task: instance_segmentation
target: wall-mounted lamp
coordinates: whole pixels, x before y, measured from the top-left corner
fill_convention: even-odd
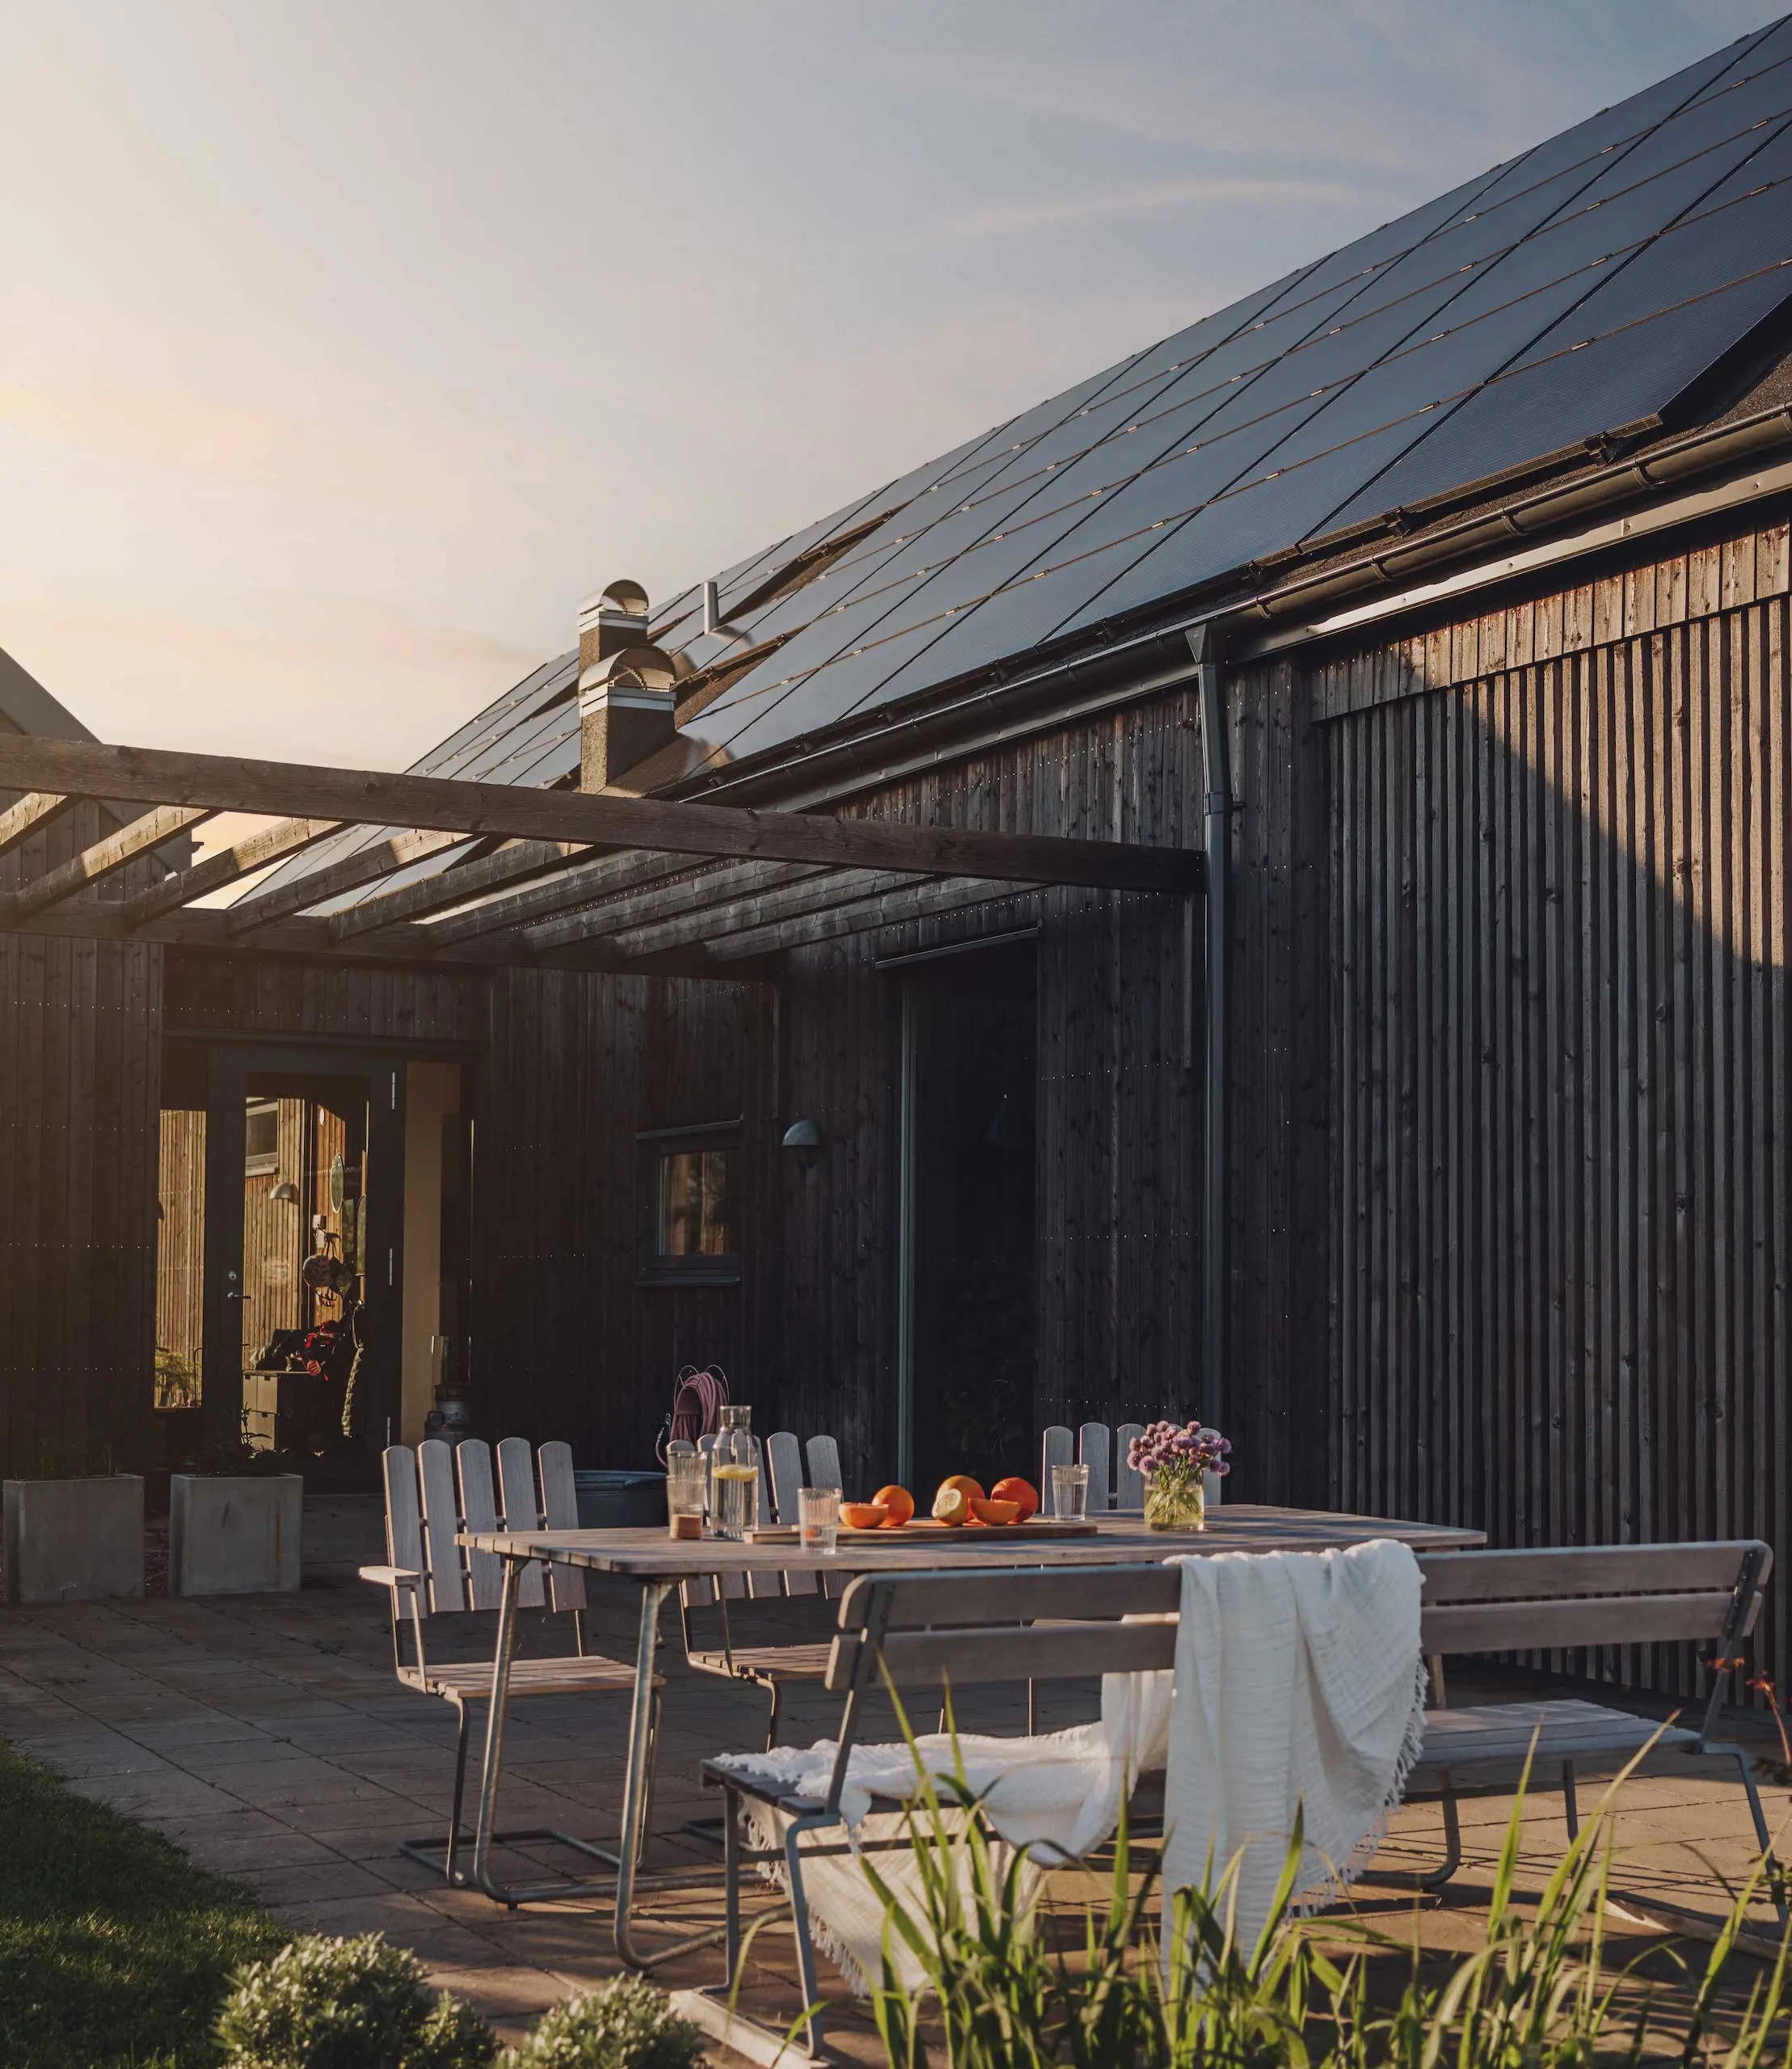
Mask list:
[[[822,1137],[817,1123],[813,1119],[801,1118],[792,1122],[786,1129],[782,1137],[782,1147],[789,1149],[814,1149],[821,1147]]]
[[[299,1203],[300,1196],[297,1187],[291,1181],[282,1181],[273,1187],[269,1196],[270,1200],[294,1204]]]

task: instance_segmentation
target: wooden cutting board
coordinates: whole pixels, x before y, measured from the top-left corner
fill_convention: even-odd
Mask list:
[[[947,1525],[929,1519],[917,1518],[904,1524],[858,1530],[841,1523],[837,1534],[840,1541],[869,1542],[926,1539],[941,1540],[963,1538],[974,1544],[992,1541],[1024,1541],[1090,1536],[1097,1532],[1094,1520],[1064,1520],[1035,1518],[1008,1525]],[[775,1526],[758,1528],[748,1533],[752,1542],[795,1544],[799,1535],[794,1526]]]

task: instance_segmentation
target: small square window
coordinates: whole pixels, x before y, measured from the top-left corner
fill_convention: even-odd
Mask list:
[[[279,1103],[272,1101],[248,1104],[245,1117],[245,1176],[268,1175],[277,1171]]]
[[[661,1263],[687,1266],[705,1262],[733,1261],[739,1258],[738,1202],[738,1148],[734,1147],[668,1148],[659,1157],[657,1256]]]

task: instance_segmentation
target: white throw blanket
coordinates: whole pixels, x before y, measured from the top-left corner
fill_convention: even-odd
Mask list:
[[[1306,1908],[1329,1901],[1353,1880],[1377,1846],[1423,1744],[1426,1681],[1420,1645],[1420,1570],[1409,1546],[1380,1539],[1343,1549],[1298,1553],[1196,1555],[1183,1557],[1174,1703],[1166,1773],[1164,1890],[1200,1886],[1239,1856],[1235,1896],[1238,1940],[1248,1953],[1265,1923],[1299,1809],[1305,1840],[1296,1895]],[[1164,1950],[1168,1961],[1170,1918],[1166,1903]]]
[[[1377,1844],[1423,1742],[1425,1678],[1419,1644],[1419,1570],[1409,1547],[1377,1540],[1340,1551],[1185,1555],[1174,1671],[1104,1677],[1101,1722],[1028,1738],[928,1734],[915,1742],[854,1747],[841,1806],[856,1844],[904,1835],[902,1814],[870,1812],[873,1795],[906,1800],[917,1790],[916,1753],[930,1774],[947,1777],[960,1768],[1001,1842],[1031,1851],[1029,1891],[1044,1866],[1097,1848],[1113,1835],[1124,1797],[1141,1772],[1166,1768],[1165,1891],[1199,1884],[1241,1854],[1235,1892],[1238,1936],[1248,1951],[1265,1922],[1298,1809],[1304,1807],[1305,1848],[1298,1892],[1309,1906],[1325,1901],[1351,1881]],[[841,1844],[837,1826],[805,1838],[803,1881],[816,1940],[861,1995],[881,1971],[884,1908],[854,1854],[808,1860],[809,1845]],[[832,1776],[836,1742],[724,1758],[722,1763],[782,1781],[793,1796],[822,1801]],[[921,1914],[920,1877],[905,1852],[873,1853],[878,1872],[913,1916]],[[749,1805],[753,1844],[782,1846],[791,1815]],[[917,1965],[896,1940],[896,1966],[911,1987],[921,1979]],[[1169,1958],[1170,1913],[1166,1903],[1163,1954]]]
[[[982,1797],[990,1822],[1006,1845],[1031,1848],[1034,1861],[1022,1888],[1030,1894],[1044,1866],[1087,1852],[1111,1837],[1134,1778],[1163,1763],[1171,1705],[1171,1674],[1106,1676],[1101,1722],[1019,1739],[933,1734],[907,1743],[856,1746],[851,1755],[841,1806],[855,1846],[905,1835],[908,1819],[900,1812],[871,1813],[872,1797],[907,1800],[917,1790],[917,1755],[929,1775],[950,1779],[960,1771],[971,1789]],[[884,1907],[854,1853],[810,1858],[811,1847],[841,1843],[841,1831],[835,1826],[803,1836],[803,1885],[816,1944],[833,1959],[857,1995],[881,1976]],[[823,1740],[807,1748],[778,1748],[766,1753],[726,1756],[719,1762],[782,1780],[792,1795],[822,1801],[831,1779],[837,1743]],[[913,1917],[924,1915],[921,1879],[910,1852],[895,1848],[869,1854],[879,1873]],[[783,1845],[791,1815],[755,1802],[748,1806],[749,1833],[755,1846]],[[898,1938],[892,1948],[899,1973],[912,1988],[921,1980],[918,1964]],[[767,1864],[761,1871],[781,1885],[786,1880],[780,1865]],[[942,1808],[942,1822],[955,1831],[963,1814]],[[955,1790],[939,1788],[942,1807],[957,1801]]]

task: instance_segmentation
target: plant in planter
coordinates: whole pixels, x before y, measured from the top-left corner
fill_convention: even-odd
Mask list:
[[[1216,1430],[1192,1420],[1181,1427],[1161,1420],[1148,1426],[1128,1447],[1128,1464],[1145,1477],[1145,1519],[1149,1528],[1166,1531],[1200,1532],[1205,1528],[1205,1477],[1209,1473],[1217,1477],[1229,1473],[1231,1444]]]
[[[238,1972],[215,2029],[225,2069],[484,2069],[496,2053],[493,2035],[474,2012],[445,1993],[432,1995],[418,1957],[374,1933],[352,1939],[308,1936],[296,1940],[270,1960],[250,1964]]]

